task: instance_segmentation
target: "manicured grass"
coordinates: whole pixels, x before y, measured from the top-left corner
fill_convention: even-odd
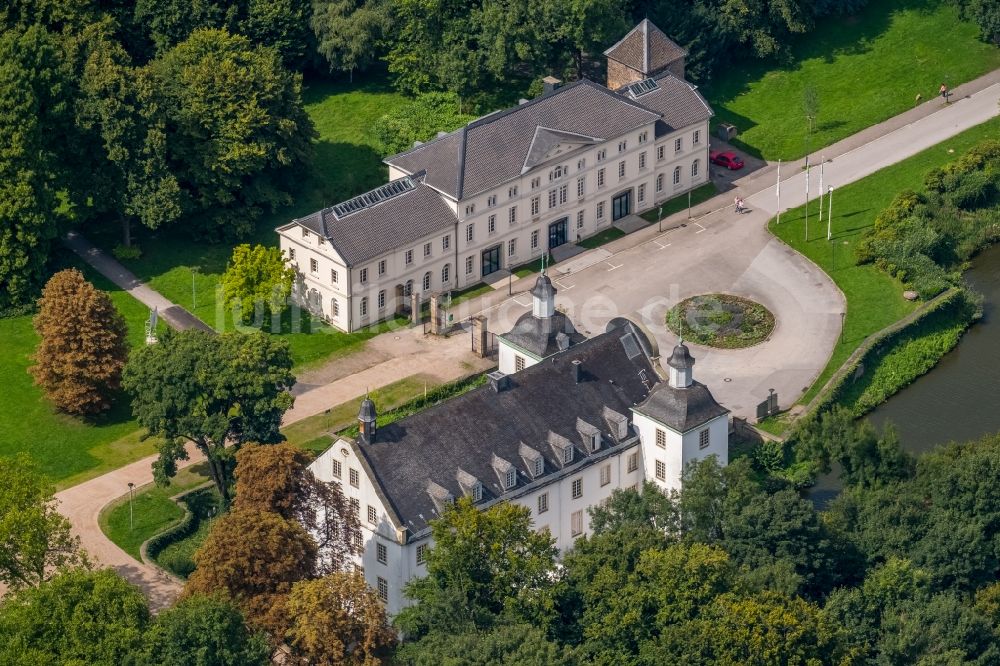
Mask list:
[[[835,193],[832,242],[826,241],[825,228],[818,228],[818,203],[811,204],[811,238],[805,241],[805,208],[801,207],[782,214],[780,225],[771,220],[769,228],[777,236],[813,261],[832,277],[847,299],[847,310],[843,331],[827,366],[813,385],[800,400],[807,403],[865,338],[898,320],[914,309],[917,305],[902,299],[903,287],[899,282],[870,265],[857,266],[854,256],[854,246],[873,223],[876,215],[888,205],[897,193],[905,189],[920,190],[926,172],[954,159],[984,138],[997,136],[1000,131],[1000,119],[994,118],[901,162],[850,185],[840,188]]]
[[[713,123],[732,122],[741,132],[735,143],[749,152],[769,160],[798,158],[913,107],[918,93],[926,100],[934,98],[942,81],[952,87],[1000,67],[1000,49],[978,40],[978,27],[971,22],[959,20],[955,3],[938,0],[873,0],[857,16],[823,18],[814,30],[793,40],[792,63],[788,65],[737,57],[738,67],[721,67],[713,80],[704,82],[702,90],[716,111]],[[803,103],[805,88],[812,87],[818,95],[817,124],[807,145],[808,124]]]
[[[452,292],[451,306],[453,307],[463,302],[479,296],[493,291],[494,289],[491,285],[484,283],[480,283],[461,290]]]
[[[199,520],[197,529],[189,535],[170,544],[159,553],[155,559],[158,565],[181,578],[185,579],[195,570],[194,555],[206,539],[216,519],[216,517]]]
[[[600,232],[577,243],[580,246],[589,249],[596,248],[626,235],[624,232],[617,228],[611,227]]]
[[[531,262],[522,265],[514,270],[514,275],[520,278],[542,271],[543,266],[542,257]],[[551,260],[547,258],[545,264],[547,266],[552,265]]]
[[[729,349],[743,348],[758,344],[768,338],[773,330],[775,323],[773,314],[762,305],[748,299],[728,294],[706,294],[688,298],[674,306],[666,315],[666,326],[680,337],[705,346]]]
[[[662,218],[660,218],[661,208],[657,207],[649,210],[639,215],[644,219],[650,222],[657,222],[659,219],[666,218],[674,214],[687,209],[689,204],[687,194],[683,194],[664,203],[662,207]],[[716,196],[718,192],[714,184],[710,182],[691,190],[690,206],[693,207]]]
[[[279,225],[384,183],[387,172],[365,133],[375,119],[405,103],[405,98],[390,89],[384,80],[352,84],[323,82],[307,84],[303,96],[305,107],[320,135],[315,145],[316,156],[310,176],[295,195],[295,204],[266,216],[257,223],[255,234],[242,242],[277,245],[278,238],[274,230]],[[152,287],[174,302],[188,309],[219,331],[233,328],[232,315],[224,310],[218,289],[219,281],[231,254],[233,243],[207,243],[194,240],[184,232],[183,221],[166,230],[134,229],[134,238],[145,254],[139,259],[121,262]],[[295,324],[286,316],[278,333],[288,340],[296,367],[314,364],[336,354],[356,349],[366,340],[384,330],[384,326],[347,335],[306,316]],[[119,242],[116,228],[110,228],[101,233],[88,233],[97,244],[109,249]]]
[[[136,489],[132,501],[132,523],[130,528],[129,515],[129,501],[127,495],[104,508],[99,517],[99,524],[103,532],[116,544],[135,558],[140,559],[139,550],[142,543],[176,523],[183,517],[183,510],[170,498],[184,491],[208,482],[203,463],[180,470],[168,487],[162,488],[152,484]]]
[[[282,432],[290,443],[316,454],[322,453],[331,443],[330,433],[337,432],[353,425],[356,420],[363,397],[359,397],[331,408],[325,412],[302,420],[283,428]],[[416,374],[394,382],[370,393],[380,412],[394,409],[419,396],[440,386],[440,382],[426,375]]]
[[[121,399],[110,412],[93,419],[83,419],[56,412],[27,371],[38,342],[30,316],[0,319],[0,383],[4,388],[0,408],[0,457],[26,451],[45,474],[62,489],[154,452],[153,440],[139,441],[141,432],[131,415],[126,399]],[[98,288],[108,292],[114,304],[127,321],[130,345],[136,347],[144,344],[144,326],[149,313],[147,308],[85,265],[77,256],[59,249],[55,268],[76,267]]]

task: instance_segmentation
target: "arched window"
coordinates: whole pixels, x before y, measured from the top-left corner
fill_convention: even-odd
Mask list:
[[[691,168],[691,175],[693,179],[699,175],[700,164],[700,160],[697,159],[692,162]]]
[[[441,276],[441,281],[444,286],[450,281],[450,264],[446,264],[442,267]]]
[[[678,185],[681,181],[681,166],[676,166],[673,172],[673,184]]]
[[[428,292],[431,288],[431,273],[427,272],[423,277],[422,285],[423,291]]]

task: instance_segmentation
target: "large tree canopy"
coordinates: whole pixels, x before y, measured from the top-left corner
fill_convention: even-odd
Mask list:
[[[294,402],[288,391],[295,382],[287,341],[260,333],[228,333],[216,335],[194,330],[164,335],[159,342],[134,351],[125,370],[123,385],[133,397],[133,413],[138,422],[152,434],[161,436],[164,441],[159,445],[160,457],[154,465],[154,477],[162,484],[175,474],[177,460],[187,458],[184,441],[192,441],[207,457],[210,475],[223,498],[229,501],[234,452],[246,442],[275,443],[284,439],[279,431],[282,415]]]

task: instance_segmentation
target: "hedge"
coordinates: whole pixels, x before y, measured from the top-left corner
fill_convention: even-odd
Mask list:
[[[143,544],[140,550],[142,559],[148,562],[155,561],[156,557],[168,546],[194,533],[200,524],[202,517],[192,510],[188,504],[188,498],[196,493],[211,492],[212,488],[203,486],[173,498],[184,509],[184,515],[180,521],[166,530],[152,537]]]

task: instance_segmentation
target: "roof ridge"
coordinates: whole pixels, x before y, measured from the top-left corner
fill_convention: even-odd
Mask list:
[[[456,198],[458,201],[462,200],[464,191],[464,180],[466,164],[467,135],[468,125],[461,127],[459,154],[457,173]]]

